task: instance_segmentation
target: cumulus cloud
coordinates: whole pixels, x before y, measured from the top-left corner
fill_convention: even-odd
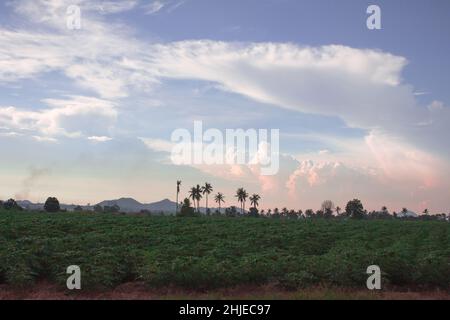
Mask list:
[[[79,96],[71,96],[66,99],[46,99],[42,101],[50,107],[45,109],[34,111],[26,110],[10,106],[4,107],[0,107],[0,125],[24,132],[37,132],[41,135],[34,135],[38,141],[54,139],[52,136],[62,135],[68,137],[76,137],[81,136],[86,132],[93,132],[106,131],[117,117],[117,112],[113,103],[96,98]]]

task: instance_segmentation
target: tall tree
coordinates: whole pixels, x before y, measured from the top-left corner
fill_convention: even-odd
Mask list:
[[[209,183],[204,183],[206,184],[202,187],[202,191],[203,195],[206,195],[206,209],[208,212],[208,199],[209,193],[210,195],[213,190],[213,188],[211,184]]]
[[[197,203],[197,212],[200,213],[200,201],[202,198],[202,187],[199,185],[198,184],[195,188],[195,192],[196,198],[195,196]]]
[[[219,204],[219,214],[221,210],[221,203],[225,202],[225,198],[223,194],[219,192],[215,195],[215,202]]]
[[[197,207],[196,203],[197,199],[197,191],[196,187],[191,187],[191,189],[189,191],[189,199],[192,199],[194,206],[195,207]]]
[[[241,205],[241,214],[244,214],[245,208],[245,203],[248,197],[248,193],[246,192],[244,188],[239,188],[236,192],[236,196]]]
[[[259,202],[261,198],[258,194],[253,194],[249,199],[251,203],[251,204],[255,209],[259,206]]]
[[[183,181],[179,180],[177,182],[177,187],[176,202],[176,214],[178,214],[179,202],[179,200],[180,186],[182,182]]]

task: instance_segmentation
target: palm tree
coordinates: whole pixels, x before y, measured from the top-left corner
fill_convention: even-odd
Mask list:
[[[193,199],[192,200],[194,204],[194,207],[196,207],[196,200],[197,196],[196,189],[197,188],[193,187],[189,190],[189,199]]]
[[[194,206],[197,201],[197,212],[200,212],[199,207],[200,204],[199,204],[202,197],[202,189],[199,184],[195,187],[192,187],[189,192],[189,198],[191,198],[194,202]]]
[[[335,208],[337,215],[340,215],[340,213],[342,209],[338,206]]]
[[[202,187],[201,191],[202,190],[203,195],[206,195],[206,209],[208,212],[208,196],[213,190],[212,185],[209,183],[204,183],[206,184]]]
[[[262,198],[257,194],[253,194],[249,199],[251,203],[255,209],[259,206],[259,200]]]
[[[239,188],[237,191],[235,196],[239,199],[238,200],[241,204],[241,213],[244,214],[245,208],[245,204],[247,197],[248,199],[248,194],[245,190],[244,188]]]
[[[428,209],[424,209],[423,214],[428,215],[429,214],[429,210]]]
[[[198,184],[195,188],[196,192],[197,208],[198,213],[200,213],[200,201],[202,198],[202,187],[199,185]]]
[[[219,192],[219,193],[216,194],[215,198],[215,202],[219,204],[219,214],[221,210],[221,203],[226,201],[223,199],[225,198],[223,194]]]
[[[177,189],[176,204],[177,202],[176,207],[176,212],[178,215],[179,198],[180,188],[181,182],[179,179],[177,182]]]

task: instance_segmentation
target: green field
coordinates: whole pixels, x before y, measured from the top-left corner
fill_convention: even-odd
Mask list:
[[[151,288],[172,287],[195,290],[216,289],[241,285],[271,285],[290,290],[319,286],[365,289],[367,276],[366,270],[369,265],[379,265],[383,274],[382,283],[385,288],[448,289],[450,278],[450,224],[445,222],[403,221],[396,220],[382,221],[328,220],[318,219],[302,220],[251,218],[217,218],[213,217],[193,218],[126,216],[122,215],[60,213],[55,214],[1,212],[0,217],[0,283],[16,286],[27,286],[42,280],[57,284],[64,289],[67,277],[66,268],[70,265],[80,265],[82,272],[82,289],[90,290],[114,287],[124,283],[137,281],[146,283]]]

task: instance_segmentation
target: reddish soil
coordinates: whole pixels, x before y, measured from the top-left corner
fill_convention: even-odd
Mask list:
[[[297,291],[284,291],[272,286],[254,287],[239,287],[231,289],[224,289],[205,292],[197,292],[172,288],[168,289],[151,289],[140,283],[128,283],[120,286],[112,290],[102,291],[72,291],[62,290],[58,287],[52,284],[42,282],[30,288],[22,289],[14,288],[4,285],[0,285],[0,300],[158,300],[191,299],[195,300],[226,299],[248,300],[271,299],[304,300],[311,299],[370,299],[393,300],[450,300],[450,292],[442,291],[404,291],[400,290],[390,291],[378,291],[374,292],[366,290],[353,290],[334,288],[316,288]]]

